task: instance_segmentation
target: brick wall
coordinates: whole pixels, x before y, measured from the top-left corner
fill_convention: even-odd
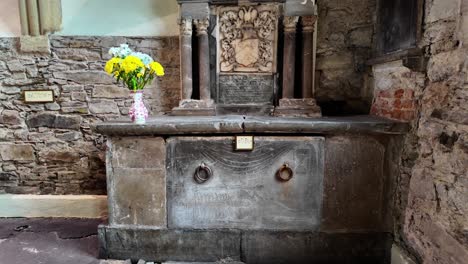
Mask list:
[[[468,26],[466,20],[468,13],[468,2],[459,0],[426,0],[425,5],[425,16],[423,37],[420,44],[429,60],[426,72],[415,72],[403,66],[401,60],[373,66],[375,91],[371,113],[377,115],[410,122],[412,130],[406,137],[401,162],[401,174],[398,180],[398,191],[396,195],[396,214],[395,238],[398,243],[414,254],[421,263],[465,263],[468,258],[468,91],[468,42],[466,38]]]
[[[126,42],[133,48],[151,55],[165,66],[166,74],[163,78],[158,79],[145,90],[145,101],[152,115],[164,114],[177,104],[179,93],[179,66],[178,37],[156,38],[94,37],[69,37],[51,36],[51,55],[23,53],[18,51],[19,38],[0,38],[0,192],[13,193],[66,194],[100,194],[105,193],[104,137],[91,132],[90,127],[93,123],[126,116],[132,101],[127,90],[115,84],[113,80],[102,71],[105,61],[109,58],[108,49]],[[22,91],[35,89],[53,89],[56,95],[56,103],[25,104],[22,99]]]

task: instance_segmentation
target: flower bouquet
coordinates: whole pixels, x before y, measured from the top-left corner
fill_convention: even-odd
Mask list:
[[[139,124],[144,124],[148,115],[148,111],[143,103],[142,92],[144,88],[147,84],[152,82],[155,77],[164,75],[164,69],[160,63],[152,59],[149,55],[139,52],[135,52],[130,49],[127,44],[121,44],[120,47],[114,47],[109,50],[109,54],[113,56],[110,60],[106,62],[104,70],[115,78],[117,82],[121,82],[130,90],[133,95],[134,101],[129,111],[129,115],[133,122]]]

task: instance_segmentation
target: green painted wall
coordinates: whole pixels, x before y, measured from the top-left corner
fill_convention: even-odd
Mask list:
[[[179,34],[177,22],[178,14],[178,6],[176,0],[62,0],[62,9],[63,19],[62,30],[56,33],[60,35],[111,36],[174,36]],[[17,0],[0,0],[0,37],[21,36],[18,2]]]
[[[125,36],[171,36],[178,35],[178,27],[177,23],[178,11],[178,6],[176,0],[62,0],[63,24],[63,30],[57,33],[61,35],[90,35]]]

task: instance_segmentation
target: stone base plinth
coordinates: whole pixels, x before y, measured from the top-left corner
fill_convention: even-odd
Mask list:
[[[216,115],[215,105],[213,100],[198,100],[191,99],[187,100],[181,100],[178,107],[173,108],[172,111],[171,115],[184,116],[212,116]]]
[[[275,108],[274,115],[277,116],[305,117],[321,117],[321,109],[316,103],[315,99],[311,98],[295,99],[284,98],[279,100],[279,106]]]
[[[100,258],[123,259],[144,259],[148,261],[164,262],[170,260],[184,262],[212,262],[227,259],[249,263],[267,264],[276,263],[326,263],[330,264],[347,263],[373,264],[384,263],[389,263],[391,240],[391,234],[378,232],[340,233],[329,233],[306,231],[293,231],[218,229],[205,230],[183,229],[158,229],[139,226],[114,227],[110,226],[99,226]]]

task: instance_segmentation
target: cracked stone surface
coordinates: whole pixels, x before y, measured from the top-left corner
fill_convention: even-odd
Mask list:
[[[0,220],[0,259],[2,263],[24,263],[63,264],[67,263],[80,264],[100,264],[101,262],[97,258],[98,250],[97,225],[103,222],[103,220],[97,219],[62,219],[38,218],[34,219],[18,218],[4,218]],[[106,262],[109,264],[116,264],[121,262]]]

